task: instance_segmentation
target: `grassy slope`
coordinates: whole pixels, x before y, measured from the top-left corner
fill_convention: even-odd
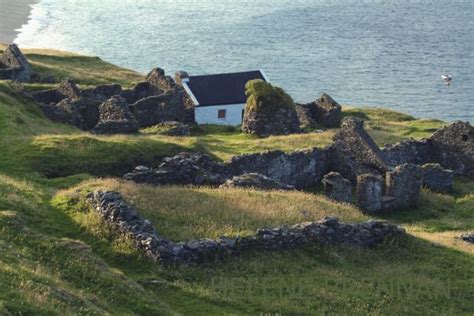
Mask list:
[[[473,248],[451,237],[473,228],[474,184],[472,180],[457,179],[456,194],[444,195],[424,191],[422,205],[417,209],[398,213],[387,218],[407,227],[412,236],[399,244],[387,244],[374,250],[326,249],[311,248],[283,253],[246,254],[242,257],[198,267],[161,268],[144,260],[134,252],[127,239],[116,235],[93,215],[81,212],[82,191],[96,187],[118,189],[148,217],[156,223],[159,231],[170,238],[215,237],[224,234],[248,233],[257,227],[298,221],[336,214],[347,220],[362,220],[366,218],[357,208],[335,204],[318,195],[307,193],[263,193],[250,190],[223,190],[204,188],[157,188],[135,185],[111,179],[92,179],[93,175],[120,174],[138,162],[154,164],[162,157],[181,150],[199,149],[225,161],[235,154],[272,149],[290,150],[326,145],[335,131],[259,139],[244,135],[232,129],[209,126],[195,131],[193,137],[179,138],[158,136],[151,133],[129,136],[97,137],[70,127],[49,122],[29,100],[17,96],[7,82],[0,82],[0,247],[0,313],[45,314],[84,313],[142,314],[181,313],[206,314],[278,312],[292,313],[324,310],[343,313],[436,313],[468,314],[473,312]],[[105,63],[96,58],[49,51],[30,51],[28,56],[37,71],[75,79],[82,85],[116,82],[129,86],[142,79],[140,75]],[[369,131],[379,144],[392,143],[408,137],[424,137],[443,124],[439,121],[417,120],[409,116],[384,110],[345,108],[344,114],[367,118]],[[68,177],[48,179],[43,174]]]

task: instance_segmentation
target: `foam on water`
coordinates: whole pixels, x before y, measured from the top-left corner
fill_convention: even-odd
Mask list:
[[[23,47],[37,47],[61,49],[96,55],[117,64],[145,72],[155,66],[163,67],[169,73],[182,69],[194,74],[263,69],[271,81],[283,87],[298,101],[312,101],[324,90],[340,102],[353,105],[388,107],[418,116],[451,120],[460,119],[474,122],[474,3],[469,0],[448,1],[440,0],[357,1],[353,0],[261,0],[117,0],[42,0],[33,6],[32,19],[21,30],[16,42]],[[440,77],[446,72],[453,76],[452,86],[445,86]]]

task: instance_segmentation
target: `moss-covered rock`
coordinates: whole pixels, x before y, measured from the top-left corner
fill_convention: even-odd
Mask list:
[[[246,85],[246,89],[247,101],[242,126],[242,130],[247,133],[264,137],[272,135],[283,135],[300,132],[298,117],[295,108],[295,104],[291,97],[282,89],[274,86],[262,80],[251,80]]]

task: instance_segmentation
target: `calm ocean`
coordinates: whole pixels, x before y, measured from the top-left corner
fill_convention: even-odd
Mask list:
[[[42,0],[33,7],[32,18],[23,28],[16,41],[20,46],[54,48],[96,55],[113,63],[145,72],[158,65],[171,74],[178,70],[185,70],[192,74],[200,74],[263,69],[272,82],[286,89],[296,101],[309,102],[325,91],[341,103],[362,106],[386,107],[425,118],[474,121],[474,0],[371,0],[99,0]],[[450,73],[454,79],[450,87],[442,83],[441,74]]]

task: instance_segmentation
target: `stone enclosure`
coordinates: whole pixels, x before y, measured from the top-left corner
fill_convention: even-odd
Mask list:
[[[375,246],[381,243],[386,239],[399,237],[405,234],[403,229],[382,221],[369,221],[365,223],[353,224],[340,223],[336,218],[328,217],[316,222],[307,222],[296,224],[290,227],[286,226],[277,227],[272,229],[266,228],[260,229],[253,235],[242,237],[222,237],[216,240],[208,239],[201,239],[177,242],[171,241],[159,235],[154,225],[149,221],[141,217],[135,210],[126,203],[118,192],[107,192],[97,191],[89,194],[87,198],[93,211],[97,212],[102,219],[122,233],[130,236],[138,249],[149,259],[164,264],[187,264],[204,262],[232,256],[251,250],[266,250],[293,249],[313,244],[326,246],[331,245],[344,245],[362,248]]]

